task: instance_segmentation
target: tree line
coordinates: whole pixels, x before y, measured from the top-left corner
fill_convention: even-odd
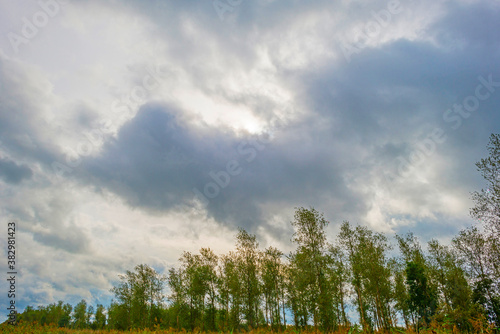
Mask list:
[[[313,208],[296,208],[292,223],[294,231],[291,241],[296,245],[295,250],[287,254],[272,246],[261,250],[255,236],[240,228],[237,234],[235,249],[225,254],[216,254],[209,248],[201,248],[198,253],[184,252],[177,266],[169,269],[167,274],[160,274],[148,265],[142,264],[120,276],[120,282],[112,288],[115,298],[106,310],[101,304],[95,310],[83,300],[74,308],[61,302],[36,309],[28,307],[19,318],[23,320],[57,324],[62,327],[127,329],[160,327],[190,330],[233,330],[263,327],[279,330],[290,324],[299,328],[313,328],[328,331],[351,327],[367,333],[405,328],[417,331],[424,327],[456,329],[465,332],[482,332],[488,329],[500,327],[500,181],[500,135],[493,134],[488,145],[489,157],[478,162],[476,166],[488,184],[487,188],[472,194],[475,205],[470,214],[478,223],[459,232],[447,246],[433,239],[424,248],[412,233],[394,236],[395,248],[387,236],[366,227],[343,222],[335,238],[327,238],[326,229],[329,223],[322,214]]]

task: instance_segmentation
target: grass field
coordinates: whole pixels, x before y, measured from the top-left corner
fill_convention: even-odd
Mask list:
[[[167,330],[157,329],[159,330],[141,329],[131,330],[127,331],[109,330],[73,329],[63,328],[59,328],[56,326],[43,326],[36,324],[21,323],[15,326],[4,324],[0,324],[0,333],[38,334],[47,333],[66,333],[70,334],[75,333],[89,334],[104,333],[112,334],[113,333],[147,333],[170,334],[185,334],[190,333],[183,330],[179,331],[171,329]],[[455,329],[441,328],[439,329],[429,329],[421,330],[419,334],[455,334],[459,332]],[[300,333],[305,334],[320,334],[320,331],[306,330],[298,331],[292,327],[279,333],[290,334],[296,334]],[[268,334],[273,332],[264,328],[247,331],[243,331],[239,333],[254,334]],[[348,329],[340,329],[332,334],[353,334],[353,331]],[[415,332],[411,330],[405,331],[393,330],[391,334],[415,334]],[[214,332],[210,333],[206,332],[208,334],[225,334],[226,332]],[[192,334],[200,334],[204,332],[198,331],[194,330]],[[485,330],[482,334],[487,334],[491,331]],[[227,332],[228,334],[233,334],[233,332]]]

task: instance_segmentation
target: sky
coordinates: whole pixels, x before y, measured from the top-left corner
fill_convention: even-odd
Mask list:
[[[195,252],[206,246],[221,254],[232,250],[239,226],[256,235],[261,248],[272,245],[289,253],[294,207],[315,207],[330,223],[326,232],[333,243],[340,224],[346,220],[392,236],[411,231],[423,241],[435,238],[447,243],[462,229],[474,223],[469,215],[470,193],[486,186],[474,164],[487,155],[486,147],[490,134],[500,132],[500,3],[496,1],[376,0],[372,1],[280,0],[80,0],[0,1],[0,197],[2,276],[7,276],[7,222],[16,222],[16,303],[19,312],[27,305],[45,305],[61,300],[74,304],[84,298],[89,304],[109,304],[113,294],[108,290],[118,282],[118,275],[144,262],[162,273],[175,266],[183,251]],[[6,279],[1,280],[0,310],[8,306]]]

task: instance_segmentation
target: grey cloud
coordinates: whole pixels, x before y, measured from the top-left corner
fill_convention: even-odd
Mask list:
[[[31,183],[22,188],[18,187],[16,193],[8,198],[4,199],[5,208],[10,217],[14,217],[19,224],[22,231],[33,236],[33,239],[38,243],[57,250],[62,250],[71,253],[82,253],[91,252],[91,240],[85,231],[74,223],[73,218],[72,211],[75,207],[74,197],[72,192],[53,184],[49,186],[45,186],[38,184],[34,189]]]
[[[194,187],[203,193],[205,185],[215,180],[209,174],[226,171],[228,162],[237,161],[242,172],[232,177],[227,187],[221,188],[219,194],[208,202],[207,207],[209,214],[221,223],[242,226],[251,230],[265,223],[261,205],[283,202],[291,203],[290,211],[297,204],[303,205],[322,203],[324,193],[330,194],[344,206],[343,210],[357,210],[353,194],[346,188],[341,175],[340,160],[334,151],[327,151],[328,134],[320,134],[317,139],[311,136],[311,129],[305,124],[298,124],[276,135],[276,140],[268,144],[251,144],[257,138],[250,136],[240,137],[228,130],[218,130],[208,127],[195,129],[179,120],[172,109],[164,106],[147,105],[142,108],[134,119],[122,127],[116,139],[105,146],[99,157],[82,162],[82,171],[78,176],[97,187],[102,186],[124,197],[130,206],[160,212],[186,205],[192,205],[195,197]]]
[[[471,48],[478,48],[482,51],[477,55],[489,57],[488,51],[498,54],[500,43],[500,23],[498,19],[500,12],[500,7],[493,1],[482,1],[480,2],[449,2],[445,16],[429,28],[429,32],[435,34],[438,40],[441,44],[446,46],[460,49]]]
[[[62,230],[56,231],[52,230],[47,232],[33,232],[33,239],[38,242],[45,245],[58,249],[66,251],[70,253],[81,253],[89,251],[88,245],[89,241],[87,236],[81,234],[81,231],[75,227],[73,228],[66,228]]]
[[[21,63],[5,59],[0,57],[0,86],[4,88],[0,89],[0,138],[2,142],[2,150],[7,151],[12,158],[25,160],[31,162],[38,162],[49,166],[57,155],[58,150],[53,143],[49,125],[44,117],[44,107],[49,106],[51,101],[46,89],[50,84],[39,76],[35,69],[28,66],[24,69]]]
[[[39,73],[36,68],[11,60],[0,58],[0,84],[4,87],[0,91],[0,131],[2,143],[1,149],[9,158],[0,158],[0,177],[11,185],[11,194],[3,193],[4,210],[12,217],[22,222],[24,231],[31,233],[36,241],[44,245],[74,253],[88,251],[90,242],[86,235],[76,226],[66,223],[74,206],[71,202],[71,193],[52,182],[53,171],[51,165],[55,161],[65,161],[54,139],[53,124],[49,124],[46,117],[46,108],[54,102],[46,87],[51,85]],[[89,122],[86,115],[80,122]],[[82,109],[81,115],[90,113]],[[37,224],[41,224],[42,229],[37,228]],[[42,168],[32,168],[36,165]],[[23,161],[22,165],[16,161]]]
[[[4,159],[0,158],[0,177],[3,178],[7,182],[13,184],[17,184],[25,179],[29,179],[32,177],[33,173],[30,168],[24,165],[18,165],[13,161],[8,159]]]

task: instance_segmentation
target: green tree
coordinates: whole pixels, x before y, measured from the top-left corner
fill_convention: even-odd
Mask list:
[[[234,330],[239,328],[241,319],[242,305],[242,291],[241,278],[239,274],[238,265],[239,260],[237,254],[233,252],[229,252],[228,255],[222,255],[219,270],[219,299],[223,309],[220,321],[224,329],[229,329]]]
[[[365,283],[364,266],[363,260],[364,256],[363,250],[360,243],[360,237],[359,233],[365,233],[361,228],[358,232],[356,230],[352,229],[349,222],[345,221],[341,226],[340,232],[338,236],[338,240],[340,245],[344,251],[348,260],[351,282],[355,295],[355,305],[357,306],[360,322],[364,332],[372,332],[372,326],[368,313],[368,298],[366,295],[364,287]]]
[[[125,275],[119,275],[121,282],[110,290],[115,294],[115,296],[122,306],[116,311],[125,312],[130,319],[129,326],[139,328],[151,327],[155,324],[154,317],[154,309],[160,307],[164,297],[163,292],[163,288],[166,278],[158,273],[152,268],[144,264],[135,266],[135,272],[127,271]]]
[[[206,289],[206,295],[208,302],[207,313],[206,311],[204,323],[207,330],[214,331],[216,328],[216,318],[217,310],[216,305],[217,297],[218,275],[217,277],[218,256],[209,248],[201,248],[200,253],[201,266],[202,278],[204,282]]]
[[[480,232],[478,228],[474,226],[461,231],[459,235],[453,239],[453,245],[464,262],[466,271],[472,282],[473,288],[473,302],[481,305],[486,312],[489,320],[495,323],[497,327],[500,327],[500,295],[498,286],[499,282],[495,273],[495,267],[498,266],[498,258],[494,258],[491,253],[490,248],[491,243],[488,236]]]
[[[286,274],[288,278],[287,283],[287,295],[288,305],[292,312],[295,326],[298,327],[303,327],[307,326],[309,318],[310,302],[310,282],[308,268],[304,254],[298,252],[289,254],[289,264],[287,268]]]
[[[108,308],[108,325],[110,329],[122,330],[122,331],[130,329],[132,325],[131,319],[129,315],[130,313],[129,305],[123,302],[119,303],[113,300]]]
[[[200,264],[200,260],[199,255],[193,255],[192,253],[184,251],[180,259],[179,259],[181,263],[182,281],[181,283],[185,286],[186,300],[189,310],[189,329],[193,330],[202,324],[202,316],[204,305],[204,300],[205,288],[204,288],[199,268]]]
[[[472,217],[480,222],[483,232],[474,227],[461,232],[459,236],[455,241],[455,245],[467,260],[467,264],[474,272],[473,278],[475,287],[474,299],[482,305],[487,312],[490,320],[496,323],[496,327],[500,327],[500,210],[500,134],[491,134],[487,148],[490,155],[476,163],[476,167],[487,183],[487,187],[478,192],[472,192],[472,198],[475,205],[470,212]],[[471,261],[472,257],[476,259],[479,263]]]
[[[258,244],[256,240],[256,236],[250,234],[241,228],[236,237],[237,241],[236,245],[238,262],[238,271],[240,276],[242,304],[243,307],[242,312],[244,314],[247,324],[253,328],[257,327],[260,301],[260,287],[258,267]]]
[[[283,264],[281,260],[283,253],[279,250],[273,247],[268,247],[261,255],[260,259],[261,263],[261,268],[262,290],[264,299],[266,323],[271,325],[272,329],[277,330],[281,327],[281,303],[284,279],[282,276],[284,275]]]
[[[168,284],[170,288],[171,294],[168,299],[172,302],[171,309],[175,326],[178,330],[187,327],[188,312],[187,297],[187,293],[186,288],[184,283],[185,279],[185,271],[181,268],[178,269],[172,268],[169,271],[168,280]]]
[[[476,205],[471,210],[472,217],[482,222],[489,231],[498,237],[500,234],[500,134],[491,134],[489,142],[487,146],[489,156],[476,163],[476,166],[487,183],[487,188],[483,189],[479,192],[473,192],[472,197]]]
[[[403,263],[413,262],[421,264],[425,266],[425,257],[422,250],[419,242],[412,232],[410,232],[403,236],[397,235],[395,237],[398,243]]]
[[[400,294],[396,294],[396,305],[404,319],[407,328],[409,328],[409,324],[412,323],[417,328],[419,317],[415,309],[411,309],[410,304],[409,286],[407,283],[407,265],[411,262],[417,264],[425,269],[427,266],[425,257],[418,239],[411,232],[404,235],[396,235],[395,237],[397,241],[401,255],[401,259],[397,263],[398,272],[395,277],[399,280],[399,285],[395,286]],[[404,285],[401,284],[403,279]]]
[[[388,258],[387,253],[391,248],[386,238],[383,234],[374,232],[365,227],[357,226],[353,229],[347,221],[341,227],[341,232],[339,236],[339,240],[345,251],[349,262],[352,273],[351,278],[356,295],[356,302],[360,316],[362,326],[365,331],[371,331],[374,325],[380,330],[389,332],[393,325],[393,311],[390,306],[393,304],[392,279],[393,266],[391,259]]]
[[[421,324],[425,325],[430,323],[431,316],[434,315],[437,306],[436,293],[428,283],[428,279],[423,264],[418,262],[407,262],[406,273],[406,282],[408,286],[408,304],[409,310],[419,317],[418,318],[415,324],[418,333]]]
[[[83,299],[75,306],[74,310],[73,319],[73,328],[82,329],[83,329],[87,328],[89,324],[88,320],[87,307],[87,302]]]
[[[326,254],[329,245],[327,244],[325,229],[329,223],[324,216],[313,208],[307,209],[301,207],[296,209],[292,226],[296,229],[292,239],[298,246],[296,253],[291,256],[293,263],[292,269],[295,270],[293,277],[300,280],[297,283],[298,287],[304,289],[305,293],[299,298],[306,298],[302,301],[294,297],[292,312],[294,308],[296,312],[302,313],[306,310],[313,321],[315,326],[321,327],[325,330],[332,330],[338,325],[338,321],[335,317],[333,298],[332,286],[329,282],[329,275],[333,273],[328,270],[327,264],[329,260]],[[300,315],[304,318],[303,314]]]
[[[342,325],[346,327],[350,326],[346,311],[346,299],[348,295],[348,283],[350,276],[347,264],[347,259],[341,248],[337,246],[330,245],[328,251],[328,266],[332,273],[329,282],[333,289],[333,304],[336,305],[336,317]]]
[[[95,313],[94,320],[92,324],[92,329],[104,329],[106,324],[106,320],[105,309],[103,305],[102,304],[98,304]]]
[[[437,292],[440,299],[441,311],[444,317],[448,318],[462,331],[468,331],[472,329],[469,320],[472,311],[471,290],[457,254],[453,250],[446,246],[440,245],[436,239],[429,242],[429,251],[430,273],[434,278],[437,283]]]
[[[392,276],[390,261],[386,254],[391,248],[385,236],[379,233],[375,233],[365,228],[357,227],[360,249],[364,255],[363,259],[364,269],[362,273],[365,278],[364,282],[365,290],[370,301],[374,321],[378,329],[389,332],[393,325],[390,306],[392,303],[392,284],[391,280]]]
[[[22,313],[18,316],[18,320],[30,323],[32,323],[36,322],[41,323],[40,320],[40,313],[31,306],[29,304]]]
[[[409,301],[408,288],[406,284],[406,277],[405,266],[400,263],[395,263],[394,278],[394,293],[395,309],[400,312],[406,327],[408,330],[410,327],[410,316]]]

